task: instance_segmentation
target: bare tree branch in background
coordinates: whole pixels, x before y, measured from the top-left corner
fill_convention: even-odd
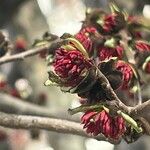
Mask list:
[[[0,112],[0,126],[12,128],[19,129],[42,129],[50,131],[52,131],[60,133],[70,134],[77,135],[85,137],[94,138],[98,140],[108,141],[112,143],[117,143],[121,141],[114,141],[107,139],[102,135],[96,136],[98,137],[93,137],[87,134],[83,129],[82,125],[79,123],[74,122],[66,120],[59,119],[53,118],[40,117],[30,116],[16,115],[12,115]]]
[[[32,48],[24,52],[18,54],[10,55],[5,55],[5,56],[0,58],[0,65],[6,63],[15,61],[24,60],[25,58],[33,56],[43,51],[44,50],[49,50],[51,53],[56,47],[57,49],[57,45],[59,47],[60,45],[65,43],[67,41],[59,40],[61,39],[57,39],[47,44]]]
[[[0,110],[1,112],[17,114],[28,115],[40,116],[47,117],[52,117],[64,119],[76,121],[79,121],[79,119],[78,115],[73,117],[72,117],[66,112],[65,112],[62,110],[57,111],[57,112],[51,108],[50,109],[43,106],[41,106],[27,102],[21,99],[17,98],[11,96],[6,94],[0,93]]]

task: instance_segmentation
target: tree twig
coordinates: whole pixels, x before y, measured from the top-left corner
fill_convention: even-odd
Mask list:
[[[82,125],[79,123],[74,122],[66,120],[59,119],[53,118],[40,117],[30,116],[16,115],[12,115],[0,112],[0,126],[11,128],[20,129],[42,129],[50,131],[52,131],[60,133],[72,134],[81,136],[86,137],[94,138],[98,140],[102,140],[112,142],[110,143],[115,143],[115,144],[120,141],[113,141],[106,138],[102,135],[100,135],[96,137],[91,136],[86,133],[83,129]]]
[[[0,65],[6,63],[15,61],[24,60],[25,58],[33,56],[43,51],[44,50],[48,50],[49,52],[53,52],[53,50],[54,50],[58,47],[66,42],[65,40],[57,39],[53,41],[43,45],[36,47],[30,49],[24,52],[19,53],[17,54],[9,55],[5,55],[5,56],[0,58]]]
[[[123,103],[121,101],[116,94],[110,84],[108,80],[103,73],[99,70],[98,71],[98,79],[100,83],[103,88],[103,89],[108,97],[112,100],[107,102],[110,107],[110,109],[114,109],[113,110],[115,109],[116,111],[118,110],[122,110],[127,113],[130,114],[130,107],[127,106]]]
[[[68,112],[63,110],[55,111],[57,110],[47,108],[43,106],[39,106],[35,104],[30,103],[18,98],[10,96],[10,95],[2,93],[0,93],[0,110],[1,112],[17,114],[28,115],[40,116],[47,117],[52,117],[65,119],[75,121],[79,121],[79,116],[76,116],[72,117],[67,113]]]

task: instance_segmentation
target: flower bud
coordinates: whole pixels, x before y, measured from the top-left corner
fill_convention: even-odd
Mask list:
[[[129,88],[129,85],[132,79],[134,74],[133,70],[129,64],[125,62],[120,60],[120,62],[119,60],[116,64],[116,69],[122,73],[122,83],[121,87],[122,89],[126,89]]]
[[[125,26],[125,20],[124,15],[120,12],[115,12],[111,14],[105,16],[103,22],[103,33],[105,34],[109,34],[116,33],[120,30]]]
[[[125,132],[126,131],[125,122],[123,118],[119,116],[114,117],[110,116],[110,114],[104,110],[100,111],[102,112],[98,112],[91,110],[90,110],[86,112],[85,113],[81,118],[81,123],[84,124],[83,128],[86,128],[86,132],[89,133],[93,134],[95,136],[102,133],[104,136],[113,139],[119,139]]]
[[[76,34],[75,37],[78,41],[79,40],[87,51],[89,53],[91,53],[93,44],[91,37],[93,35],[97,33],[97,32],[96,28],[92,27],[86,27],[82,29],[79,31],[80,32]]]
[[[109,59],[113,57],[118,57],[116,58],[121,59],[123,56],[123,50],[124,50],[122,46],[120,45],[118,45],[114,48],[108,47],[104,47],[104,46],[99,48],[99,57],[100,61],[105,61],[103,60]]]
[[[65,84],[65,86],[69,86],[73,87],[79,84],[81,80],[85,77],[85,75],[91,66],[92,66],[90,61],[85,58],[83,54],[74,47],[74,49],[69,51],[63,48],[59,48],[56,52],[54,66],[54,70],[56,73],[61,79]]]
[[[15,43],[15,48],[16,52],[22,52],[26,50],[27,44],[24,38],[20,37],[18,38],[17,39]]]
[[[148,42],[140,41],[136,41],[134,46],[134,50],[135,49],[139,52],[150,52],[150,44]]]

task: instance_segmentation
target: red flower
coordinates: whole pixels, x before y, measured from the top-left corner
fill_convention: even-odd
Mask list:
[[[57,50],[56,51],[54,66],[54,69],[56,73],[66,84],[65,86],[70,86],[74,87],[75,86],[83,79],[86,72],[88,71],[89,67],[91,67],[91,63],[87,60],[81,52],[77,50],[70,50],[68,51],[62,48],[61,48]]]
[[[124,16],[120,13],[111,13],[113,14],[106,15],[104,18],[103,30],[104,34],[115,33],[117,32],[124,27],[125,23]]]
[[[127,89],[129,86],[129,84],[134,74],[132,69],[130,65],[127,63],[123,61],[118,61],[116,65],[116,69],[121,72],[122,72],[122,87],[121,85],[122,89]]]
[[[101,133],[106,137],[114,139],[118,139],[124,134],[126,129],[125,124],[125,122],[123,118],[119,116],[115,117],[110,116],[109,113],[108,113],[104,110],[100,112],[97,112],[90,110],[83,115],[81,119],[81,123],[85,125],[84,126],[83,128],[86,128],[86,132],[89,133],[94,134],[92,135],[96,136]]]
[[[119,57],[117,58],[121,59],[123,55],[123,50],[124,50],[122,46],[119,45],[114,48],[106,47],[101,47],[99,50],[99,57],[101,61],[108,59],[112,57]]]
[[[113,28],[114,27],[116,26],[116,22],[115,17],[116,19],[116,14],[113,14],[105,16],[104,20],[104,24],[103,28],[105,32],[110,32]]]
[[[150,52],[150,44],[143,41],[136,41],[135,44],[135,49],[139,52]]]
[[[86,50],[90,53],[92,49],[92,45],[93,45],[92,41],[90,37],[91,35],[96,33],[97,32],[96,28],[92,27],[88,27],[81,29],[80,32],[75,35],[75,38],[80,41]]]
[[[15,48],[17,52],[21,52],[25,51],[26,47],[26,41],[22,38],[21,37],[17,39],[15,44]]]
[[[95,27],[84,27],[86,28],[82,28],[80,31],[80,33],[85,34],[88,36],[88,34],[95,34],[97,31]]]

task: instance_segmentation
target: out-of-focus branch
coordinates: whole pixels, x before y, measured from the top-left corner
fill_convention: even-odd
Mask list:
[[[35,104],[30,103],[22,100],[23,99],[16,98],[9,95],[8,94],[0,93],[0,110],[1,112],[17,114],[28,115],[40,116],[47,117],[52,117],[65,119],[69,120],[78,121],[79,119],[79,117],[77,116],[71,117],[68,113],[63,111],[63,110],[56,111],[52,109],[49,109],[43,106],[39,106]]]
[[[53,53],[54,50],[58,47],[66,42],[65,40],[57,39],[53,41],[48,43],[41,46],[35,47],[28,50],[24,52],[18,53],[20,54],[9,55],[5,55],[5,56],[0,58],[0,65],[6,63],[16,61],[23,60],[28,57],[30,57],[39,53],[43,51],[44,50],[48,50],[48,51]]]
[[[9,95],[1,93],[0,94],[0,111],[8,113],[20,114],[31,115],[36,115],[43,116],[52,117],[50,110],[47,109],[47,108],[39,106],[38,105],[27,102],[15,97],[13,97]]]
[[[11,128],[20,129],[34,129],[34,128],[38,129],[42,129],[56,132],[61,133],[72,134],[81,136],[86,137],[96,138],[97,140],[101,140],[108,141],[112,143],[117,143],[117,141],[110,141],[104,137],[105,136],[100,135],[96,137],[93,137],[87,134],[86,133],[83,129],[82,125],[79,123],[74,122],[66,120],[59,119],[53,118],[40,117],[30,116],[16,115],[12,115],[4,113],[0,113],[0,126]]]

